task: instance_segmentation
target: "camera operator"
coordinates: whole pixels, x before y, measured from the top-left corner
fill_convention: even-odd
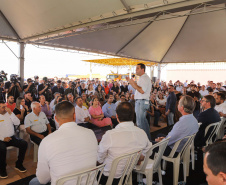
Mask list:
[[[37,88],[39,83],[35,81],[34,81],[30,78],[27,79],[27,84],[29,85],[24,85],[23,87],[23,91],[26,92],[30,92],[31,94],[31,95],[35,101],[36,101],[38,97]]]
[[[74,95],[78,94],[77,90],[75,90],[76,83],[71,81],[69,82],[69,86],[64,92],[64,96],[66,100],[67,98],[67,96],[70,92],[75,98],[76,96]]]
[[[0,82],[0,100],[6,101],[5,100],[5,93],[4,82]]]
[[[44,95],[47,101],[50,102],[52,98],[51,87],[50,89],[50,84],[47,77],[43,77],[43,84],[42,82],[39,86],[38,84],[38,94],[40,95]]]
[[[3,70],[1,71],[0,72],[0,100],[6,101],[6,95],[4,85],[4,81],[8,80],[7,79],[7,72],[6,74]]]
[[[20,82],[20,78],[16,75],[15,74],[11,74],[10,77],[10,81],[5,83],[5,88],[6,94],[7,92],[9,96],[10,95],[14,97],[14,101],[15,100],[19,97],[21,92],[22,92],[22,89],[19,82]]]
[[[60,85],[62,84],[61,80],[57,80],[57,85],[55,85],[52,89],[52,93],[55,94],[53,93],[58,92],[62,95],[60,96],[64,95],[64,88]]]

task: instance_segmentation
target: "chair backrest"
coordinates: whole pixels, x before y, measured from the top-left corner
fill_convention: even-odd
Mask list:
[[[158,169],[158,165],[159,166],[164,152],[168,144],[170,137],[166,139],[164,139],[161,141],[155,144],[150,148],[146,154],[145,158],[140,167],[138,166],[137,165],[136,169],[141,171],[144,172],[148,163],[149,159],[149,158],[151,155],[154,149],[159,147],[159,149],[157,153],[156,152],[154,156],[153,171],[156,171]]]
[[[175,143],[173,148],[171,152],[168,157],[173,158],[174,155],[177,150],[177,149],[179,146],[182,140],[183,141],[185,140],[186,141],[183,147],[178,155],[182,159],[187,150],[187,149],[191,149],[189,147],[194,139],[194,138],[196,134],[195,132],[195,134],[188,136],[185,137],[180,140],[179,140]]]
[[[106,185],[111,185],[114,179],[118,164],[122,161],[125,162],[125,167],[123,171],[122,175],[118,184],[118,185],[127,184],[132,173],[132,171],[135,167],[139,159],[142,150],[138,150],[136,151],[122,155],[114,159],[112,163],[110,172]],[[126,180],[125,178],[126,175]]]
[[[205,146],[209,146],[208,145],[213,143],[214,141],[215,143],[216,137],[216,135],[219,129],[219,124],[220,126],[221,121],[219,122],[213,123],[207,126],[205,130],[205,134],[204,137],[208,136],[206,135],[209,134],[208,138],[206,139]],[[212,137],[214,137],[215,135],[215,138]]]
[[[218,129],[216,135],[217,133],[217,138],[215,139],[222,139],[222,138],[224,135],[224,131],[226,122],[226,118],[222,117],[221,116],[221,121],[219,125],[218,124]]]
[[[76,180],[76,185],[80,185],[81,183],[87,185],[92,185],[96,184],[95,182],[97,181],[97,184],[99,184],[100,179],[102,175],[105,165],[106,164],[102,164],[102,165],[96,167],[80,172],[73,173],[69,175],[60,178],[56,181],[56,185],[63,185],[64,183],[72,180]],[[97,180],[97,176],[98,172],[100,172],[100,174]]]

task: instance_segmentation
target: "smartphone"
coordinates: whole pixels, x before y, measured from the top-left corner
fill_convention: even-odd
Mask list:
[[[21,104],[20,107],[21,111],[23,108],[23,106]]]

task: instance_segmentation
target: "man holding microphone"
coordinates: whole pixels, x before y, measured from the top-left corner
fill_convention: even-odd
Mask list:
[[[150,140],[151,140],[150,129],[148,122],[146,118],[146,112],[149,107],[149,99],[152,85],[151,84],[151,80],[145,72],[145,70],[146,66],[144,64],[140,63],[136,65],[136,75],[140,76],[139,77],[139,79],[137,83],[132,79],[129,79],[129,77],[126,78],[127,80],[130,84],[136,91],[135,92],[135,106],[136,118],[136,122],[137,126],[145,131],[149,139]]]

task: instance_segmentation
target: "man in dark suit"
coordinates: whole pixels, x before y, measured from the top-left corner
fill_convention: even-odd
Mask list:
[[[204,138],[205,132],[205,130],[207,126],[213,123],[219,122],[221,120],[219,114],[214,108],[216,104],[215,98],[214,97],[210,95],[206,95],[206,97],[205,95],[201,101],[201,105],[204,110],[204,111],[199,114],[197,119],[199,123],[202,123],[199,129],[199,130],[196,135],[194,142],[195,146],[200,147],[205,145],[205,141],[206,141],[209,135],[207,132],[207,134]]]

